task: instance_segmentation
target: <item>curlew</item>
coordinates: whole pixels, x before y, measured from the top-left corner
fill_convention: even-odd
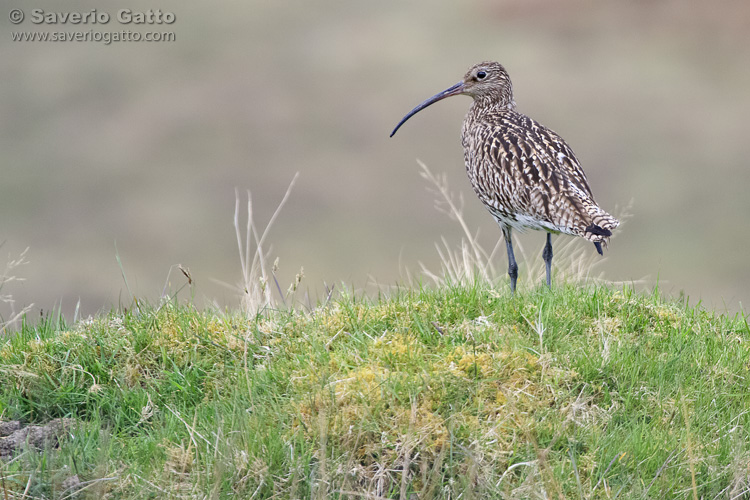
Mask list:
[[[419,104],[402,119],[391,133],[391,137],[413,115],[434,103],[451,96],[468,95],[474,99],[463,123],[461,138],[468,177],[476,194],[500,226],[506,243],[511,291],[515,292],[518,268],[514,255],[511,234],[513,229],[520,231],[530,229],[547,231],[547,237],[542,256],[545,263],[547,287],[551,286],[552,235],[561,233],[582,237],[592,242],[600,255],[618,221],[597,205],[579,162],[570,146],[555,132],[517,111],[509,75],[503,66],[496,62],[482,62],[471,67],[460,82]]]

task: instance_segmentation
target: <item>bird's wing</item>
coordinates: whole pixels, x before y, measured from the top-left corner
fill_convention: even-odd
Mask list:
[[[547,163],[552,164],[551,170],[567,180],[567,200],[582,216],[582,220],[586,225],[583,229],[581,235],[593,241],[603,241],[606,245],[606,238],[611,235],[611,230],[619,226],[619,221],[603,210],[597,205],[582,168],[572,149],[558,134],[529,118],[528,119],[531,123],[532,141],[536,134],[546,147],[540,149],[547,157]],[[561,205],[566,205],[564,201]]]
[[[560,136],[527,117],[520,115],[519,119],[509,123],[501,122],[494,126],[485,128],[482,141],[484,160],[495,167],[485,169],[485,175],[491,171],[494,178],[486,193],[480,193],[480,197],[503,208],[507,212],[525,216],[541,223],[541,227],[547,227],[567,233],[583,235],[599,209],[594,201],[584,173],[573,151]]]
[[[543,163],[563,177],[572,185],[593,200],[593,194],[588,184],[586,176],[574,152],[564,139],[552,130],[525,115],[517,114],[515,119],[507,120],[503,123],[507,133],[513,133],[520,139],[530,144]]]

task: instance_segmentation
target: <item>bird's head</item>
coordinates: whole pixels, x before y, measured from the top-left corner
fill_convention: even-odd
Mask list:
[[[513,102],[512,89],[512,85],[508,74],[504,67],[499,63],[495,62],[483,62],[475,65],[470,68],[465,75],[461,83],[463,87],[462,93],[471,96],[475,99],[483,99],[488,98],[493,102],[501,105],[509,105]]]
[[[476,64],[469,69],[461,81],[449,88],[431,97],[420,104],[411,111],[400,121],[391,134],[391,138],[396,132],[409,118],[423,109],[443,99],[456,95],[468,95],[477,100],[501,107],[513,108],[514,104],[512,92],[512,85],[508,73],[500,63],[487,61]]]

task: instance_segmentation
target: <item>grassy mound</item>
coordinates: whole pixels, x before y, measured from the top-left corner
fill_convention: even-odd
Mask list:
[[[348,295],[310,312],[273,312],[250,320],[239,314],[205,312],[171,302],[155,307],[104,316],[70,326],[47,320],[0,339],[0,420],[42,423],[62,416],[77,422],[57,449],[18,448],[11,458],[0,459],[0,497],[68,498],[77,492],[80,498],[575,498],[738,497],[750,489],[750,328],[743,317],[727,317],[623,289],[594,286],[528,290],[513,297],[482,285],[399,291],[376,300]]]

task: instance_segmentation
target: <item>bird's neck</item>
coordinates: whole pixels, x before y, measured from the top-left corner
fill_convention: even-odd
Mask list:
[[[469,115],[473,116],[476,120],[480,120],[483,115],[490,114],[497,115],[495,114],[513,113],[515,112],[516,104],[512,98],[504,100],[500,100],[495,96],[479,96],[474,98],[473,103],[469,111]]]
[[[472,109],[479,113],[486,111],[500,112],[505,111],[512,111],[516,109],[516,101],[511,98],[498,99],[494,94],[489,96],[480,96],[474,97],[474,102],[471,107]]]

